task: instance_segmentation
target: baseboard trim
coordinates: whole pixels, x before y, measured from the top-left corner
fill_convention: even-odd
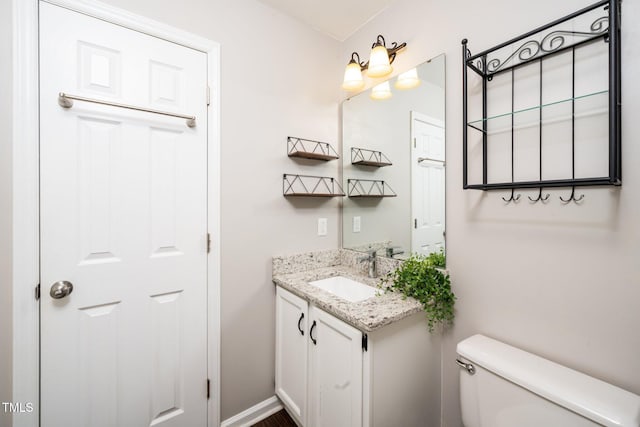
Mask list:
[[[283,409],[283,405],[277,397],[274,396],[255,405],[240,413],[221,422],[221,427],[248,427],[266,418]]]

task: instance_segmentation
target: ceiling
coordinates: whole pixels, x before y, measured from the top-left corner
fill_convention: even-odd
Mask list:
[[[262,2],[305,23],[313,28],[338,40],[343,41],[396,0],[259,0]]]

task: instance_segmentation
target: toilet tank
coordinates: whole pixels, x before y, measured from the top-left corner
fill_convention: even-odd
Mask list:
[[[475,335],[457,344],[458,364],[463,365],[460,370],[460,394],[463,423],[465,427],[574,427],[603,426],[640,427],[640,396],[558,364],[482,335]]]

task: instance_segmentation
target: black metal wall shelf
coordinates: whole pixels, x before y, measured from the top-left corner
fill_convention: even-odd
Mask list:
[[[283,196],[288,197],[344,197],[345,195],[342,188],[333,177],[292,174],[283,174]]]
[[[379,167],[391,166],[392,164],[389,158],[380,151],[376,151],[362,148],[351,147],[351,164],[356,165]]]
[[[326,161],[339,159],[339,156],[335,149],[329,143],[288,136],[287,139],[288,157],[293,157]]]
[[[385,181],[381,180],[353,179],[347,179],[348,197],[351,198],[372,198],[393,197],[397,197],[397,195],[389,185]]]
[[[473,56],[468,48],[466,38],[462,42],[463,77],[463,189],[491,190],[527,188],[621,185],[621,77],[620,12],[621,0],[603,0]],[[576,137],[576,119],[588,114],[606,114],[608,126],[608,147],[608,176],[576,177]],[[561,119],[571,124],[571,179],[543,179],[543,128],[549,120],[543,120],[543,109],[560,104],[566,104],[567,117]],[[606,43],[608,56],[608,88],[590,93],[576,93],[576,51],[593,43]],[[539,180],[518,181],[514,179],[514,132],[516,128],[514,117],[519,117],[519,126],[535,126],[539,128]],[[543,64],[549,56],[566,55],[571,65],[570,98],[543,103]],[[492,163],[488,148],[492,134],[511,132],[511,182],[488,182],[488,168]],[[527,65],[537,67],[539,75],[539,97],[537,105],[526,108],[515,109],[514,92],[515,70]],[[496,75],[510,73],[511,81],[511,109],[501,114],[489,115],[487,95],[493,87],[491,83]],[[468,131],[480,132],[482,139],[482,183],[472,183],[468,181]],[[482,118],[468,121],[469,97],[468,87],[469,82],[468,69],[481,77]],[[602,103],[608,107],[585,114],[576,114],[576,102],[602,97]],[[502,123],[497,131],[494,124],[490,130],[488,123]],[[517,200],[513,193],[507,201]],[[573,189],[570,200],[580,200],[575,198]],[[542,190],[540,196],[532,201],[541,200]],[[527,112],[531,115],[523,119]]]

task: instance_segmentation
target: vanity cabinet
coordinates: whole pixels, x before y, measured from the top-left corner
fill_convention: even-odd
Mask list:
[[[277,285],[276,290],[276,393],[292,416],[302,427],[387,427],[393,425],[412,427],[439,425],[441,392],[440,371],[441,362],[439,337],[428,333],[423,313],[416,314],[369,333],[363,332]]]
[[[362,426],[362,376],[363,372],[362,335],[360,331],[293,294],[277,286],[276,299],[276,393],[286,406],[290,413],[301,425],[319,427]]]

